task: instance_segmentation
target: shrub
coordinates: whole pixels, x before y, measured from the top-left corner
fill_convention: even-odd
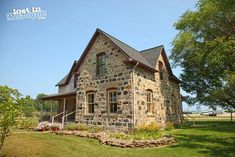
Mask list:
[[[103,128],[102,127],[92,126],[93,127],[89,127],[87,131],[93,133],[97,133],[103,130]]]
[[[152,124],[150,125],[140,126],[133,130],[135,132],[153,132],[158,133],[160,131],[160,127],[156,124]]]
[[[167,122],[164,128],[164,129],[169,131],[170,130],[174,129],[174,127],[173,123],[169,122]]]
[[[53,131],[58,131],[62,129],[62,125],[59,123],[52,123],[54,124],[50,125],[50,129]]]
[[[111,134],[110,137],[119,139],[123,139],[127,140],[131,139],[136,140],[153,139],[156,139],[160,137],[161,136],[160,127],[156,124],[150,124],[152,125],[144,126],[140,126],[136,128],[129,130],[129,133],[127,134],[123,133],[119,133]]]
[[[70,130],[71,131],[78,130],[83,131],[88,130],[88,126],[85,124],[71,124],[73,123],[66,125],[65,130]]]
[[[18,123],[17,128],[22,129],[30,129],[36,127],[38,123],[38,118],[37,117],[33,117],[31,118],[24,118],[18,119]]]

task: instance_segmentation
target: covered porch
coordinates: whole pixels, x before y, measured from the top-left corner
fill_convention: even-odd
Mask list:
[[[62,125],[67,122],[73,122],[75,121],[76,111],[76,91],[72,91],[70,92],[62,93],[50,95],[40,98],[44,101],[57,101],[57,113],[53,115],[51,111],[50,120],[53,124],[55,122],[62,123]],[[42,103],[41,110],[41,119],[43,115],[43,104],[45,103]]]

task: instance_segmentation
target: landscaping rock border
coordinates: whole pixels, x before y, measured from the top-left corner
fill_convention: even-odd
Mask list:
[[[176,138],[170,135],[165,135],[162,137],[158,139],[144,140],[127,140],[112,138],[110,138],[110,134],[106,132],[92,133],[85,131],[58,131],[60,132],[55,132],[55,134],[60,135],[69,135],[83,137],[93,138],[98,140],[100,144],[104,144],[117,147],[124,148],[146,148],[157,147],[165,145],[170,145],[176,143]]]

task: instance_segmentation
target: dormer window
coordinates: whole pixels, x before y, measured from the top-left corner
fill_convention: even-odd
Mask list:
[[[100,53],[97,55],[97,75],[104,75],[105,74],[106,66],[106,56],[104,52]]]
[[[160,60],[159,62],[159,74],[160,80],[163,80],[163,71],[164,67],[162,62]]]

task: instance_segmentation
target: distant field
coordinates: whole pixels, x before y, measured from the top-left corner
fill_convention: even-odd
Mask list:
[[[222,114],[217,114],[217,116],[208,116],[197,114],[187,114],[192,117],[197,121],[200,120],[198,121],[203,120],[204,122],[204,120],[208,121],[206,120],[213,120],[218,121],[216,120],[221,121],[230,121],[231,117],[230,118],[230,113],[226,113]],[[233,113],[233,119],[235,122],[235,113]],[[185,115],[183,116],[187,118],[187,116]],[[189,119],[191,120],[190,117]]]
[[[129,148],[118,148],[105,145],[100,145],[97,140],[93,139],[69,136],[60,136],[52,134],[47,133],[43,134],[39,133],[14,133],[7,139],[5,144],[3,148],[2,156],[7,157],[235,157],[235,122],[232,123],[227,121],[197,121],[196,123],[204,127],[192,128],[188,128],[176,129],[169,132],[168,133],[175,135],[177,139],[177,144],[158,148],[147,148],[143,149],[137,148],[133,149]]]

